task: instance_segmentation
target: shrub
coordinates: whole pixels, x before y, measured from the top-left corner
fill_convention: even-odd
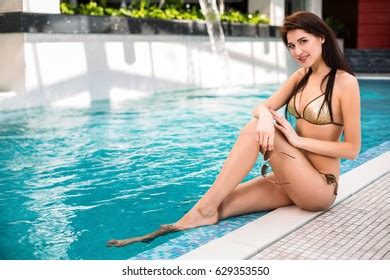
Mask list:
[[[67,1],[63,0],[60,7],[61,13],[72,15],[76,14],[96,16],[101,16],[105,15],[110,16],[126,16],[136,18],[153,18],[169,20],[204,20],[204,16],[201,12],[199,5],[184,4],[183,0],[167,0],[162,8],[145,0],[132,1],[132,4],[125,8],[117,8],[109,7],[106,0],[101,0],[97,2],[91,1],[86,4],[82,3],[76,6],[74,6]],[[269,18],[265,15],[257,11],[253,14],[245,14],[235,10],[229,10],[221,15],[221,21],[225,22],[236,23],[259,24],[269,24]]]

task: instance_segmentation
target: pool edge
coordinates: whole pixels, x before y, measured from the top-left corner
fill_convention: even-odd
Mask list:
[[[357,73],[356,76],[358,80],[390,80],[390,73]]]

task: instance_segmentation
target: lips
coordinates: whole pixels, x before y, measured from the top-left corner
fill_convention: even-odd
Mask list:
[[[310,55],[306,55],[298,58],[299,62],[304,63],[305,63],[305,62],[309,56]]]

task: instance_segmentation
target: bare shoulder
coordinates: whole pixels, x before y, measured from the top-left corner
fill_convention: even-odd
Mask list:
[[[307,72],[307,71],[304,67],[300,68],[293,73],[290,77],[292,79],[296,82],[303,78],[304,76]]]
[[[301,79],[308,71],[308,69],[307,69],[303,67],[302,67],[298,69],[294,74],[300,77]]]
[[[307,71],[303,67],[298,69],[293,73],[291,74],[285,83],[290,85],[294,85],[300,81],[303,78]]]
[[[359,95],[359,86],[357,78],[353,75],[347,72],[340,70],[338,70],[336,74],[335,87],[335,94],[339,96],[339,98],[343,98],[356,97]]]
[[[342,70],[338,70],[336,74],[336,82],[337,86],[339,86],[345,89],[345,87],[353,87],[358,86],[358,82],[357,78],[353,75],[349,73]]]

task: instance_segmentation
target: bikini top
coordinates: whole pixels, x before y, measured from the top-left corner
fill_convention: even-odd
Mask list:
[[[325,94],[322,94],[309,102],[305,107],[303,111],[303,116],[301,116],[295,106],[296,102],[296,94],[291,98],[288,104],[288,112],[294,116],[298,119],[302,118],[311,123],[317,125],[321,125],[334,124],[339,126],[343,125],[338,123],[333,122],[330,115],[329,108],[327,102],[321,107],[323,103],[325,98]]]

